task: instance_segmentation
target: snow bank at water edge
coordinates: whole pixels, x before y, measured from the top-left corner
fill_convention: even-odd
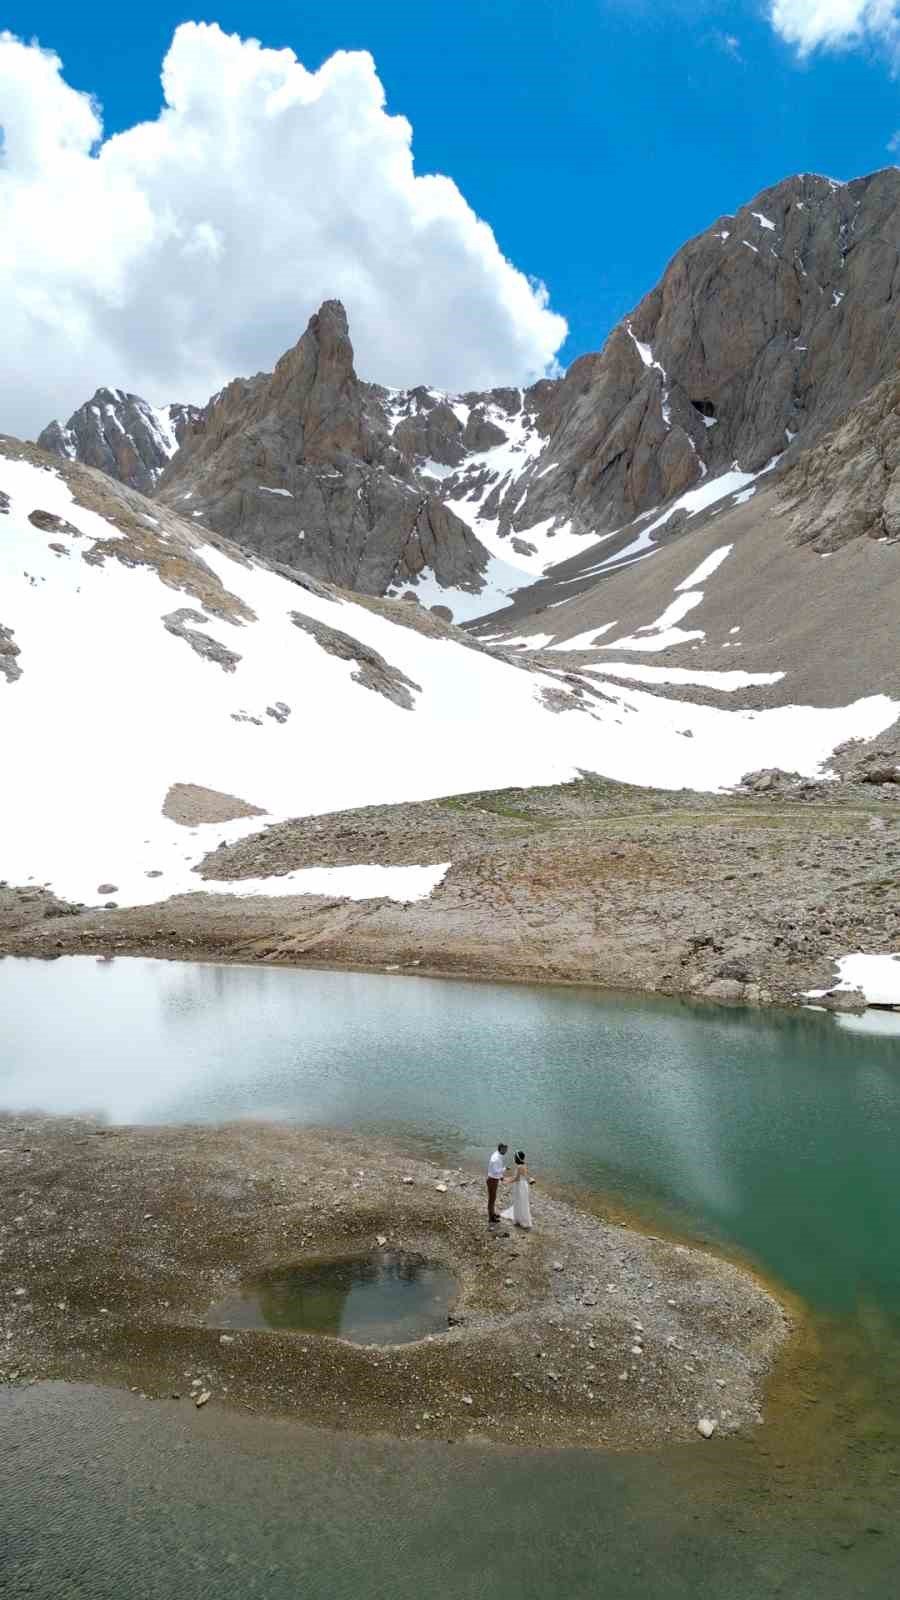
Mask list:
[[[900,952],[873,954],[855,953],[839,958],[837,964],[841,977],[834,990],[841,991],[860,989],[870,1005],[894,1005],[900,1007]]]

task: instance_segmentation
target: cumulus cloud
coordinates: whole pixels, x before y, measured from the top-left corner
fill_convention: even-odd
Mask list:
[[[900,153],[900,128],[891,137],[887,144],[888,151],[892,153]]]
[[[154,401],[202,400],[232,377],[269,367],[299,336],[321,299],[334,296],[346,302],[360,375],[399,386],[426,381],[452,390],[526,381],[547,370],[567,332],[564,320],[549,308],[547,290],[505,260],[490,227],[477,217],[450,177],[414,174],[411,124],[386,112],[384,91],[368,52],[338,52],[311,74],[290,49],[272,50],[205,24],[185,23],[176,30],[162,69],[164,105],[158,117],[104,140],[100,110],[90,97],[69,87],[56,54],[0,33],[0,301],[4,309],[0,359],[5,377],[0,428],[32,435],[53,416],[65,416],[101,383],[133,390]]]
[[[886,45],[891,52],[900,52],[900,0],[770,0],[770,19],[775,30],[789,43],[797,47],[801,55],[807,55],[819,48],[834,49],[870,42]]]

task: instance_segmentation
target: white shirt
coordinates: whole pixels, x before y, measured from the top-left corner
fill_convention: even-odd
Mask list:
[[[487,1176],[491,1178],[501,1179],[504,1175],[506,1170],[506,1164],[504,1156],[496,1149],[489,1159],[487,1171]]]

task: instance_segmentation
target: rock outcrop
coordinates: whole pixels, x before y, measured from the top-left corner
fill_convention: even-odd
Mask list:
[[[785,496],[792,514],[790,530],[798,543],[809,544],[817,554],[828,554],[860,536],[888,541],[900,540],[900,374],[878,384],[826,437],[800,457],[785,484]]]
[[[792,446],[797,453],[835,423],[876,383],[893,372],[900,356],[900,323],[895,312],[900,283],[900,170],[891,168],[843,185],[810,174],[786,179],[687,243],[674,257],[660,283],[610,335],[601,353],[576,360],[557,389],[548,393],[537,423],[547,448],[489,509],[504,531],[523,534],[541,520],[576,518],[582,527],[603,533],[670,499],[707,475],[723,472],[735,461],[751,473]]]
[[[63,428],[53,423],[40,440],[44,447],[103,468],[126,483],[150,490],[183,514],[272,559],[366,594],[400,594],[407,588],[448,604],[456,617],[490,613],[520,586],[609,533],[738,464],[749,475],[783,455],[788,466],[843,421],[875,385],[893,377],[900,357],[900,169],[889,168],[846,184],[808,174],[785,179],[684,245],[655,287],[611,333],[601,351],[576,360],[563,379],[456,396],[422,386],[400,392],[357,380],[344,308],[328,301],[271,373],[233,381],[198,415],[167,407],[179,449],[169,465],[154,444],[153,407],[117,391],[102,391]],[[485,579],[489,554],[512,568],[490,594]],[[866,520],[878,485],[867,481],[850,521]],[[890,526],[900,515],[892,489],[883,513]],[[458,593],[484,596],[484,604],[459,609]]]
[[[357,380],[344,307],[334,300],[323,305],[296,346],[281,358],[273,373],[233,382],[210,402],[159,483],[158,499],[262,555],[364,593],[384,594],[432,574],[439,586],[479,592],[489,555],[470,530],[419,477],[411,465],[412,445],[404,453],[392,440],[386,393]]]
[[[155,408],[139,396],[117,389],[99,388],[90,401],[81,406],[64,426],[55,420],[45,428],[37,441],[40,447],[52,454],[98,468],[129,487],[148,495],[199,415],[199,408],[175,403],[162,408]]]

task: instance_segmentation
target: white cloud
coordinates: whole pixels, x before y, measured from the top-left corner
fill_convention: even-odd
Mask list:
[[[0,32],[0,303],[4,307],[0,362],[4,381],[0,428],[32,435],[53,416],[65,416],[101,383],[132,389],[155,401],[203,400],[229,378],[271,366],[326,296],[345,300],[361,376],[399,386],[424,381],[456,390],[527,380],[544,372],[565,336],[567,324],[548,307],[546,291],[503,258],[490,227],[477,217],[450,178],[414,175],[409,121],[387,113],[374,62],[367,52],[338,52],[311,74],[289,49],[272,50],[201,23],[178,27],[162,68],[164,105],[158,118],[103,140],[99,108],[66,84],[56,55]]]
[[[741,41],[736,35],[717,31],[713,35],[714,40],[720,50],[731,56],[737,61],[742,62]]]
[[[806,55],[819,48],[832,49],[869,42],[885,45],[893,52],[900,49],[900,0],[771,0],[769,16],[774,29],[789,43],[797,47],[801,55]]]
[[[889,152],[894,153],[900,152],[900,129],[898,129],[889,140],[886,147]]]

